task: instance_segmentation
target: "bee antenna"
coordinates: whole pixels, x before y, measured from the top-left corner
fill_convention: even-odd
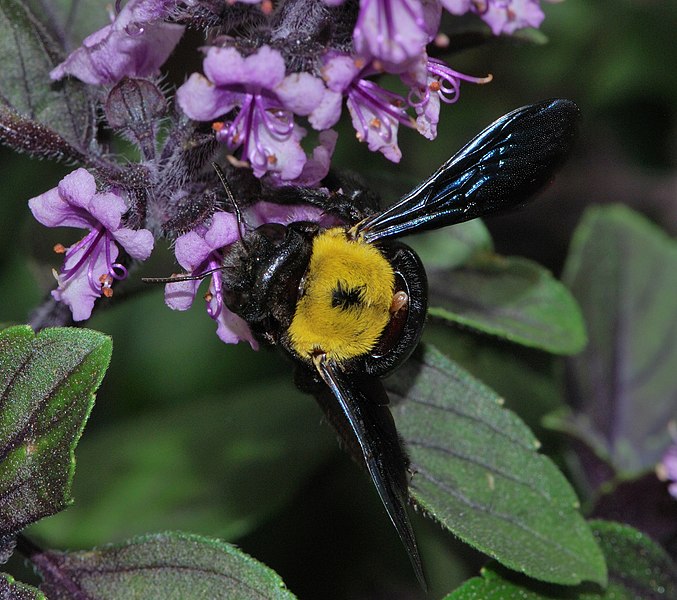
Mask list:
[[[145,283],[172,283],[186,281],[202,280],[207,276],[217,272],[222,271],[225,267],[220,266],[209,270],[197,275],[176,275],[168,277],[145,277],[141,279]]]
[[[229,185],[222,169],[216,162],[211,162],[212,166],[216,172],[225,190],[229,200],[234,209],[238,225],[238,233],[240,240],[244,244],[244,221],[240,209]]]

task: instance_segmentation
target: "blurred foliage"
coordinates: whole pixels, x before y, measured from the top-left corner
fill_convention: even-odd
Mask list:
[[[283,492],[270,481],[250,482],[261,489],[233,488],[244,495],[228,500],[252,510],[246,528],[236,521],[245,517],[222,509],[228,489],[209,496],[201,506],[216,534],[230,531],[240,547],[276,570],[294,593],[303,598],[421,598],[398,540],[366,476],[338,451],[330,428],[320,426],[320,414],[312,399],[275,385],[280,376],[290,379],[290,365],[273,352],[253,352],[246,346],[226,347],[214,336],[214,325],[199,304],[187,313],[173,313],[164,306],[162,288],[129,287],[126,299],[97,312],[87,325],[114,337],[113,360],[82,442],[83,467],[75,476],[76,510],[91,514],[104,512],[109,499],[100,479],[117,467],[118,507],[134,503],[136,513],[119,536],[141,535],[172,519],[178,506],[134,485],[139,471],[124,469],[124,456],[135,447],[147,464],[162,463],[166,489],[176,498],[189,498],[198,482],[184,475],[190,461],[228,456],[226,413],[239,415],[249,401],[253,405],[241,451],[246,457],[256,439],[256,419],[261,416],[261,444],[276,440],[289,454],[289,480]],[[342,125],[334,164],[360,172],[365,180],[391,202],[451,155],[464,141],[496,117],[517,106],[552,96],[569,97],[580,103],[583,119],[577,152],[545,194],[524,210],[488,221],[498,253],[528,257],[560,272],[573,229],[588,204],[620,202],[637,209],[673,235],[677,233],[676,152],[677,72],[673,67],[677,3],[658,0],[570,0],[544,6],[547,16],[541,31],[549,42],[537,45],[504,38],[445,58],[457,69],[473,75],[494,74],[493,83],[483,86],[464,85],[459,103],[443,109],[438,140],[430,144],[413,131],[400,131],[404,160],[395,166],[356,143],[349,122]],[[69,242],[64,232],[47,230],[33,222],[25,201],[54,186],[69,168],[19,157],[0,149],[0,179],[4,182],[0,207],[0,321],[23,322],[53,283],[50,269],[60,262],[50,251],[56,241]],[[426,336],[499,393],[531,425],[562,402],[559,362],[551,357],[476,334],[429,325]],[[439,598],[476,572],[483,559],[429,522],[414,519],[434,598]],[[100,544],[110,541],[110,530],[85,529],[65,512],[62,533],[65,544]],[[203,410],[209,426],[193,428],[194,438],[174,447],[173,440],[186,435],[180,414]],[[169,250],[132,275],[163,276],[175,270]],[[96,449],[101,440],[107,440],[109,460],[96,463]],[[287,476],[285,465],[276,463],[275,477]],[[218,429],[222,418],[224,448],[218,447]],[[279,411],[292,404],[292,415],[285,419]],[[290,417],[299,427],[290,433]],[[267,507],[256,507],[257,495]],[[266,477],[254,468],[252,477]],[[217,469],[208,476],[218,479]]]

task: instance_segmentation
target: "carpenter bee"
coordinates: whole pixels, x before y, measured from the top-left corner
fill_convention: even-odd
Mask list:
[[[388,398],[381,380],[407,359],[420,340],[427,309],[427,286],[425,270],[415,251],[396,239],[402,236],[458,223],[521,204],[547,182],[572,148],[579,108],[572,101],[557,99],[519,108],[493,122],[427,179],[382,213],[357,207],[352,198],[337,192],[329,196],[318,191],[291,189],[284,192],[289,197],[321,206],[325,212],[341,217],[348,224],[326,228],[311,222],[294,222],[288,225],[265,224],[246,234],[226,251],[222,271],[224,302],[229,309],[244,319],[258,341],[278,346],[296,363],[295,381],[303,391],[313,393],[349,450],[366,466],[382,502],[405,547],[419,581],[425,587],[422,564],[406,508],[408,501],[408,460],[388,408]]]

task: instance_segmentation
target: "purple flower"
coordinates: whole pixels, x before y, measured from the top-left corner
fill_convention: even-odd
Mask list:
[[[210,47],[204,62],[205,76],[194,74],[177,90],[177,101],[186,115],[198,121],[210,121],[239,108],[232,121],[214,123],[217,139],[226,143],[231,151],[241,148],[242,158],[249,161],[256,176],[260,177],[269,172],[276,173],[281,180],[290,181],[300,176],[307,158],[300,143],[306,132],[294,123],[293,115],[310,116],[319,105],[325,93],[323,82],[307,73],[296,73],[286,76],[284,60],[278,51],[263,45],[256,53],[244,58],[233,48]]]
[[[217,335],[224,343],[236,343],[243,340],[248,341],[253,349],[258,349],[258,345],[245,321],[224,306],[221,271],[219,270],[223,262],[223,249],[239,239],[238,225],[235,216],[229,213],[217,212],[212,217],[209,226],[202,225],[176,239],[175,252],[178,263],[194,277],[210,276],[210,282],[205,298],[207,314],[217,323]],[[170,282],[165,287],[165,302],[171,309],[183,311],[191,307],[202,280]]]
[[[277,173],[271,173],[270,180],[277,185],[290,185],[306,187],[315,187],[326,177],[330,169],[331,159],[337,142],[338,134],[333,130],[328,129],[319,133],[318,139],[319,143],[313,150],[312,156],[307,159],[299,176],[292,180],[283,180],[277,176]]]
[[[144,77],[154,74],[167,59],[183,34],[184,26],[161,22],[176,2],[172,0],[130,0],[114,19],[112,23],[93,33],[84,40],[82,46],[70,54],[64,61],[51,71],[50,76],[55,81],[70,74],[88,84],[113,85],[125,77]]]
[[[440,102],[451,104],[459,100],[461,80],[479,84],[489,83],[492,79],[492,75],[482,78],[474,77],[463,74],[452,69],[440,60],[432,58],[425,58],[425,83],[421,84],[422,77],[418,75],[406,75],[402,77],[403,81],[412,87],[408,96],[408,102],[415,110],[417,114],[416,122],[419,133],[428,139],[435,139],[439,120]]]
[[[539,0],[441,0],[445,8],[454,14],[463,14],[469,11],[477,14],[488,24],[495,35],[514,33],[516,30],[527,27],[539,27],[544,18]],[[547,0],[551,2],[558,0]]]
[[[400,66],[413,59],[417,59],[423,54],[426,44],[432,40],[439,26],[441,10],[438,0],[361,0],[359,14],[353,35],[354,46],[357,53],[365,57],[380,60],[387,71],[398,72]]]
[[[144,261],[151,253],[154,241],[151,232],[145,229],[135,230],[121,227],[122,215],[128,210],[123,198],[112,192],[97,193],[95,179],[87,170],[80,168],[63,178],[57,187],[29,201],[29,206],[35,218],[44,225],[50,227],[68,226],[89,229],[90,233],[68,249],[58,244],[54,250],[65,255],[65,262],[61,271],[57,274],[58,288],[51,293],[54,298],[70,307],[75,321],[85,320],[90,316],[96,299],[102,295],[111,296],[113,280],[126,279],[127,271],[123,265],[115,262],[119,254],[118,244],[122,246],[131,257]]]
[[[671,495],[677,500],[677,442],[673,442],[668,449],[656,469],[658,477],[663,481],[669,481],[668,490]]]
[[[344,55],[339,55],[328,60],[323,70],[323,75],[329,89],[334,92],[341,92],[347,96],[347,106],[350,112],[357,139],[366,142],[370,150],[379,151],[391,161],[399,163],[401,152],[397,144],[397,132],[400,124],[413,128],[414,122],[406,112],[407,103],[404,98],[379,86],[365,77],[375,72],[370,66],[361,66],[360,61]]]
[[[223,285],[220,269],[223,263],[224,250],[239,239],[238,223],[234,215],[224,212],[216,212],[208,225],[203,225],[177,238],[175,246],[175,254],[178,262],[190,275],[201,279],[168,283],[165,287],[165,302],[171,309],[183,311],[189,309],[196,296],[202,277],[211,277],[208,290],[205,297],[207,314],[217,322],[217,335],[224,343],[236,343],[240,341],[248,341],[253,349],[258,349],[258,344],[245,321],[226,307],[224,303]],[[246,211],[247,229],[251,230],[265,223],[278,223],[286,225],[293,222],[310,220],[326,226],[336,225],[337,220],[316,207],[304,205],[283,205],[267,202],[258,202]]]

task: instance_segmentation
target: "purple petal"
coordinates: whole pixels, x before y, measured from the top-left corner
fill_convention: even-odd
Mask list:
[[[436,7],[434,23],[431,15],[426,19],[421,1],[416,0],[361,0],[359,15],[353,36],[354,46],[359,54],[376,58],[390,66],[397,66],[416,58],[424,52],[425,46],[432,38],[428,28],[434,24],[433,34],[438,28],[440,13],[439,4],[430,4]]]
[[[440,0],[445,9],[452,13],[456,15],[460,15],[464,14],[472,9],[472,0]]]
[[[326,216],[323,210],[317,207],[305,204],[289,205],[285,205],[264,201],[260,201],[250,208],[248,212],[249,222],[252,227],[257,227],[266,223],[277,223],[285,225],[296,222],[302,221],[321,222]]]
[[[246,322],[242,318],[223,307],[217,321],[217,336],[225,343],[233,344],[242,341],[248,341],[253,350],[258,350],[259,346],[252,334]]]
[[[663,474],[663,479],[674,481],[677,481],[677,443],[673,443],[668,449],[663,457],[661,463]]]
[[[87,208],[91,215],[107,229],[110,231],[116,231],[120,226],[121,218],[127,208],[124,200],[120,196],[110,193],[98,193],[91,199]]]
[[[283,107],[293,112],[298,115],[304,116],[308,115],[315,109],[322,99],[326,89],[322,80],[313,76],[308,73],[294,73],[284,78],[282,82],[274,88],[274,92],[282,103]]]
[[[227,113],[234,108],[241,98],[242,94],[237,94],[218,88],[201,74],[193,73],[183,85],[179,87],[176,93],[177,102],[183,111],[189,118],[200,121],[209,121]]]
[[[92,60],[92,54],[97,52],[99,48],[104,47],[113,29],[112,25],[108,25],[91,34],[83,40],[83,45],[69,54],[67,58],[50,72],[50,79],[59,80],[68,75],[73,75],[85,83],[92,84],[110,83],[108,70],[104,64],[101,68],[96,60]]]
[[[527,27],[539,27],[545,17],[537,0],[512,0],[509,2],[498,2],[494,0],[489,3],[488,10],[480,16],[489,25],[495,35],[504,34],[511,34],[519,29]]]
[[[343,98],[342,93],[334,91],[326,88],[320,101],[313,111],[309,115],[308,120],[315,130],[322,130],[330,128],[337,123],[340,117],[341,113]]]
[[[51,79],[60,79],[66,75],[71,75],[88,84],[115,84],[125,76],[134,77],[144,77],[154,74],[167,59],[183,34],[184,26],[159,22],[140,24],[138,32],[129,33],[126,29],[132,25],[118,19],[114,24],[105,27],[86,38],[82,46],[69,55],[66,60],[55,68],[50,74]]]
[[[423,105],[415,108],[417,115],[416,123],[418,132],[429,140],[435,139],[437,135],[437,126],[439,122],[440,102],[439,94],[431,93],[427,102]]]
[[[332,58],[327,61],[322,70],[322,75],[329,88],[336,92],[343,92],[353,81],[357,76],[360,70],[354,59],[346,55],[340,55]]]
[[[83,321],[90,317],[95,300],[103,294],[98,285],[98,280],[100,276],[108,273],[104,243],[100,242],[98,247],[92,253],[93,262],[87,260],[79,270],[68,278],[59,275],[59,285],[57,289],[52,291],[52,295],[55,300],[62,302],[70,308],[74,321]],[[63,266],[65,271],[77,265],[84,253],[89,250],[88,246],[84,246],[70,256]],[[118,249],[115,243],[109,241],[109,250],[111,262],[115,262],[118,255]],[[90,272],[95,288],[90,282]]]
[[[180,265],[187,271],[192,273],[206,260],[213,250],[198,233],[193,230],[182,235],[176,240],[175,247],[175,256]]]
[[[292,185],[306,187],[315,187],[325,178],[329,171],[332,155],[335,148],[338,135],[334,130],[326,130],[319,133],[319,145],[314,148],[312,157],[307,160],[300,175],[292,181],[277,182],[286,185]],[[302,216],[294,220],[318,220],[315,218],[307,218]]]
[[[215,213],[212,217],[210,226],[204,236],[205,243],[213,250],[218,250],[233,243],[238,240],[240,235],[238,229],[237,218],[233,214],[220,211]]]
[[[255,88],[270,89],[281,83],[285,75],[285,65],[282,56],[278,51],[263,45],[256,53],[244,58],[233,48],[210,47],[204,62],[204,72],[207,78],[217,86],[238,85]]]
[[[58,187],[59,193],[63,199],[74,206],[87,209],[91,200],[94,196],[96,192],[96,183],[94,178],[85,168],[79,168],[64,177],[59,183]]]
[[[122,228],[114,231],[113,236],[122,246],[131,257],[138,260],[146,260],[150,255],[153,249],[154,243],[154,239],[152,233],[147,229],[134,230],[126,228]]]
[[[64,226],[91,229],[97,226],[97,220],[89,214],[89,204],[96,192],[96,184],[93,176],[86,169],[79,168],[64,177],[57,187],[29,200],[29,206],[35,218],[44,225],[50,227]]]
[[[176,0],[129,0],[120,13],[119,17],[126,11],[130,11],[130,21],[147,22],[159,20],[165,18],[177,4]]]
[[[64,226],[90,229],[96,226],[95,222],[85,210],[74,207],[63,199],[59,193],[58,188],[54,188],[34,198],[30,199],[28,203],[31,211],[38,222],[48,227],[57,227]]]
[[[370,150],[379,151],[387,158],[393,162],[398,162],[401,158],[401,152],[397,143],[397,134],[400,122],[410,125],[410,120],[403,108],[404,101],[396,95],[381,88],[370,81],[363,80],[351,90],[348,97],[347,104],[358,140],[367,143]]]
[[[181,281],[174,283],[169,283],[165,285],[165,302],[168,307],[174,310],[183,311],[188,310],[191,306],[197,293],[198,288],[202,280],[193,280],[191,281]]]
[[[295,125],[292,132],[289,136],[284,137],[276,135],[268,129],[264,123],[260,123],[256,130],[251,132],[253,140],[249,142],[247,157],[251,164],[255,177],[261,177],[268,172],[278,173],[280,178],[286,181],[292,180],[299,176],[307,159],[306,155],[300,144],[300,140],[305,134],[305,130]]]

